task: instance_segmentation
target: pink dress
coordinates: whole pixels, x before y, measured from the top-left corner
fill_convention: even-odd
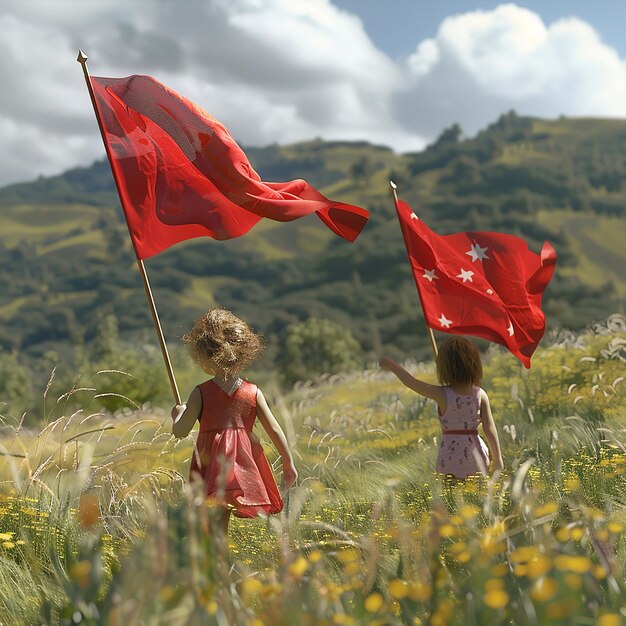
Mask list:
[[[437,460],[436,470],[441,473],[448,474],[458,478],[465,478],[474,474],[487,474],[489,463],[489,456],[488,449],[484,441],[479,437],[477,429],[480,421],[480,397],[481,389],[475,386],[469,395],[458,394],[449,387],[443,387],[446,395],[447,404],[445,414],[439,413],[439,418],[442,428],[442,438]]]
[[[197,445],[190,467],[190,480],[200,478],[204,481],[206,496],[214,498],[221,504],[233,510],[234,515],[241,517],[251,517],[280,512],[284,506],[270,466],[260,443],[251,434],[257,411],[257,386],[244,380],[231,396],[214,382],[210,380],[198,386],[202,397],[202,407]]]

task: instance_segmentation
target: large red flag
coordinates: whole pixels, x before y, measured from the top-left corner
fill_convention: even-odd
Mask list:
[[[329,200],[303,180],[280,183],[262,181],[225,127],[201,108],[149,76],[131,76],[126,78],[108,78],[92,77],[92,85],[112,168],[136,253],[139,259],[148,258],[181,241],[201,236],[222,240],[244,235],[263,217],[279,221],[290,221],[314,212],[336,234],[352,242],[367,222],[368,212],[362,208]]]
[[[504,345],[528,367],[533,353],[545,331],[545,316],[541,309],[542,294],[552,276],[556,261],[556,252],[548,242],[544,242],[540,255],[530,251],[525,241],[515,236],[488,232],[467,232],[441,236],[429,229],[403,201],[397,203],[397,211],[412,269],[428,326],[444,332],[481,337]]]

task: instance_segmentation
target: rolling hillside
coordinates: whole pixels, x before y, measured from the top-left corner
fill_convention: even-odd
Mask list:
[[[311,316],[324,317],[349,327],[362,346],[366,358],[373,359],[383,348],[396,356],[424,356],[429,352],[420,311],[388,188],[390,177],[398,184],[401,197],[410,203],[430,226],[442,234],[466,229],[503,231],[524,236],[535,251],[548,238],[560,254],[556,273],[544,299],[550,327],[580,328],[615,311],[623,311],[626,298],[626,121],[580,119],[538,120],[509,113],[473,139],[463,140],[458,126],[446,130],[434,144],[421,153],[399,155],[386,148],[359,143],[313,141],[289,146],[246,150],[254,166],[266,181],[304,177],[329,197],[369,208],[372,218],[359,239],[351,245],[335,237],[313,216],[288,224],[264,221],[243,238],[224,242],[199,239],[180,245],[146,262],[167,337],[173,344],[199,313],[215,302],[232,308],[265,333],[271,347],[268,364],[279,350],[288,324]],[[103,316],[115,314],[123,337],[152,339],[151,323],[107,162],[103,161],[56,176],[0,189],[0,346],[37,360],[48,350],[64,350],[70,345],[90,343]]]

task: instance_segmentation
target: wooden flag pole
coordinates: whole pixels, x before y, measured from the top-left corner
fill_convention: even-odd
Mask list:
[[[155,304],[151,288],[143,261],[137,254],[135,249],[135,254],[139,270],[142,280],[163,357],[172,389],[175,401],[177,405],[181,405],[181,399],[170,358]],[[80,49],[76,60],[81,64],[94,111],[98,124],[104,145],[118,193],[120,188],[115,170],[112,165],[112,161],[109,147],[107,143],[104,128],[98,110],[87,66],[87,57]],[[120,202],[123,201],[120,194]]]
[[[438,350],[433,330],[427,323],[426,316],[420,294],[418,288],[418,296],[422,310],[432,349],[436,361]],[[391,191],[394,199],[394,203],[398,217],[399,219],[398,205],[397,186],[394,182],[390,180],[389,182]],[[408,248],[407,253],[408,255]]]

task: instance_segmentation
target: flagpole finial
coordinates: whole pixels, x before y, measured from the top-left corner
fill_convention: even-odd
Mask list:
[[[397,185],[391,180],[389,180],[390,193],[392,194],[394,199],[394,203],[397,205],[398,200],[397,191]]]
[[[81,63],[81,65],[85,65],[88,58],[81,49],[79,49],[77,58],[77,62]]]

